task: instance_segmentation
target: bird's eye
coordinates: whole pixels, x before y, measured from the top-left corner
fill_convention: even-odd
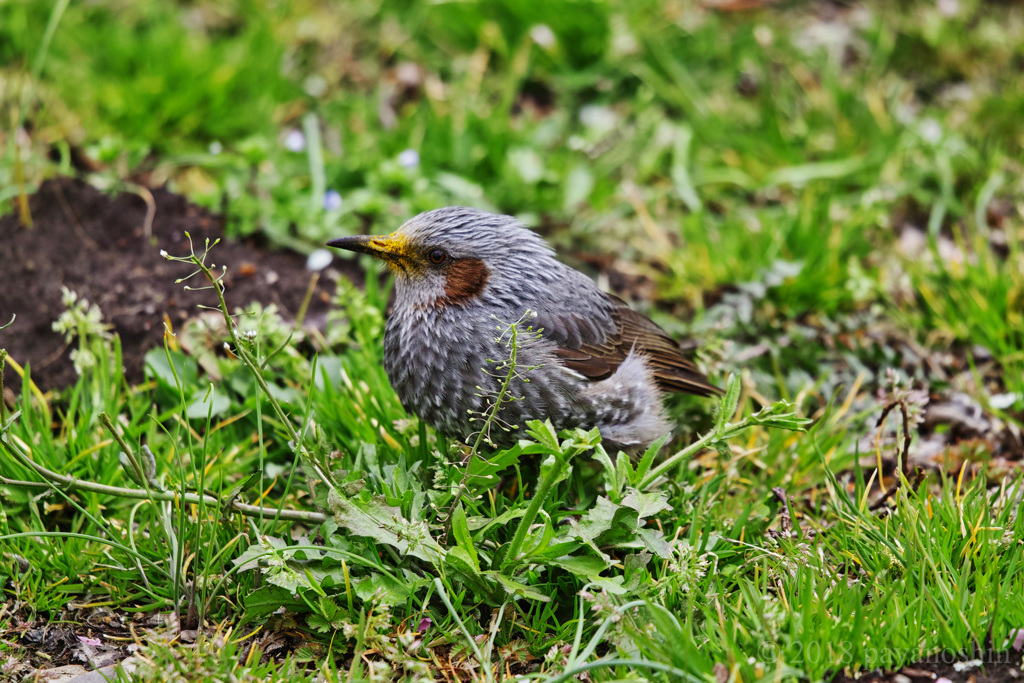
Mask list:
[[[440,265],[446,261],[448,257],[448,255],[444,250],[440,249],[434,249],[429,253],[428,258],[431,263],[435,265]]]

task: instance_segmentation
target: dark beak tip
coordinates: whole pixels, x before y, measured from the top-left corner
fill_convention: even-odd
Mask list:
[[[354,236],[346,236],[330,240],[325,244],[330,247],[347,250],[353,252],[364,253],[379,257],[381,256],[381,251],[372,244],[372,237],[364,235],[358,235]]]

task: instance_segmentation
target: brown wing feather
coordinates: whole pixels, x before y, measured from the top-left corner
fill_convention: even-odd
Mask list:
[[[632,310],[621,300],[613,298],[615,305],[610,314],[615,326],[615,334],[603,334],[578,314],[546,315],[541,322],[546,336],[558,343],[556,354],[566,366],[594,382],[611,376],[634,348],[646,357],[659,387],[666,392],[680,392],[708,396],[722,393],[719,388],[711,384],[690,360],[685,357],[679,346],[667,333],[646,317]]]

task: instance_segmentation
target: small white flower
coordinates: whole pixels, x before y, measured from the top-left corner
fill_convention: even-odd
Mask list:
[[[997,409],[1005,410],[1010,408],[1019,401],[1024,401],[1024,396],[1019,392],[1011,392],[1007,393],[1001,393],[990,397],[989,402],[990,406]]]
[[[320,97],[326,93],[328,88],[328,82],[322,75],[314,74],[306,78],[303,84],[303,88],[308,95],[312,97]]]
[[[96,366],[96,356],[88,349],[81,348],[72,350],[70,354],[71,359],[76,372],[80,377],[87,370]]]
[[[78,296],[76,292],[62,285],[62,304],[65,308],[69,308],[74,305],[77,300]]]
[[[285,137],[284,144],[289,151],[298,152],[305,150],[306,146],[306,140],[304,134],[300,131],[296,129],[291,129]]]
[[[209,144],[208,149],[209,153],[213,155],[219,155],[223,150],[223,146],[221,142],[217,141],[214,141]]]
[[[398,162],[402,167],[410,170],[418,167],[420,163],[420,156],[417,150],[413,149],[406,149],[399,154],[398,158]]]
[[[932,118],[928,118],[921,122],[920,129],[920,134],[923,139],[930,144],[936,144],[942,139],[942,127],[939,122]]]
[[[614,111],[608,107],[600,105],[587,105],[582,107],[579,113],[579,120],[584,126],[598,134],[603,134],[609,132],[614,129],[618,122],[618,117]]]
[[[320,248],[313,251],[308,255],[306,263],[306,269],[312,272],[318,272],[328,266],[333,261],[333,255],[329,250]]]
[[[550,49],[555,45],[556,37],[552,29],[548,26],[544,24],[539,24],[534,26],[530,30],[530,36],[536,44],[545,49]]]

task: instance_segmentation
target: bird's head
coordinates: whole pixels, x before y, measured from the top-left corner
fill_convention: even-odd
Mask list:
[[[544,269],[546,259],[552,259],[552,251],[539,237],[514,218],[463,207],[448,207],[423,213],[409,220],[396,231],[387,236],[355,236],[339,238],[328,242],[328,246],[369,254],[384,262],[396,277],[397,295],[411,304],[432,307],[468,304],[479,299],[488,288],[500,288],[502,282],[516,282]]]

